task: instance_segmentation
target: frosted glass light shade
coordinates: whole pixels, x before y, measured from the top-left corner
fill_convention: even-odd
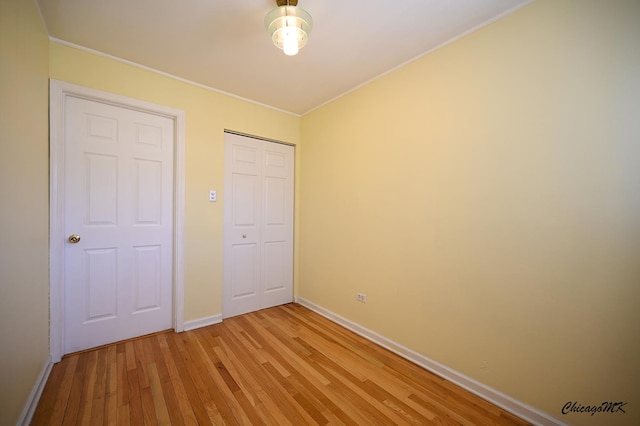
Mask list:
[[[281,6],[273,9],[269,12],[265,18],[265,24],[274,44],[288,55],[294,55],[298,53],[298,50],[305,46],[308,40],[308,36],[311,31],[313,23],[310,14],[300,7],[292,6]]]

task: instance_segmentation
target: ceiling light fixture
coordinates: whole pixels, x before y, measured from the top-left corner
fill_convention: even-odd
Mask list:
[[[283,50],[286,55],[292,56],[297,54],[299,50],[307,44],[308,36],[311,31],[313,23],[311,16],[308,12],[301,8],[297,7],[298,0],[276,0],[277,7],[271,10],[265,18],[265,24],[274,44],[279,48]]]

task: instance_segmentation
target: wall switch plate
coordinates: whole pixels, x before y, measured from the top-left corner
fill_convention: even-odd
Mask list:
[[[213,190],[210,190],[209,195],[209,201],[214,202],[218,201],[217,200],[217,191]]]
[[[367,299],[367,298],[366,294],[361,293],[357,293],[356,296],[356,300],[363,303],[366,303]]]

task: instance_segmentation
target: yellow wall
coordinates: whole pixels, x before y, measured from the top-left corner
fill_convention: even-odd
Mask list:
[[[227,129],[287,142],[297,144],[300,138],[300,118],[195,86],[136,67],[53,42],[50,46],[50,72],[51,78],[183,110],[186,114],[185,185],[185,321],[198,319],[220,314],[222,310],[222,275],[223,195],[223,130]],[[215,188],[221,194],[217,203],[208,202],[208,191]]]
[[[299,118],[49,41],[34,2],[0,1],[0,249],[0,424],[14,424],[48,356],[48,192],[47,77],[185,110],[186,114],[186,170],[185,321],[221,313],[223,196],[217,204],[207,202],[208,189],[223,189],[223,128],[298,144],[296,202],[296,292],[301,296],[524,402],[571,423],[598,424],[604,417],[560,414],[564,402],[626,401],[632,404],[625,415],[606,417],[607,424],[639,424],[640,345],[636,336],[640,335],[640,166],[640,50],[640,4],[636,1],[540,0],[304,117]],[[369,296],[366,305],[354,301],[358,290]]]
[[[299,296],[377,332],[512,397],[569,422],[583,424],[640,424],[640,95],[640,1],[538,0],[514,13],[309,114],[302,118],[303,159],[301,200]],[[627,413],[605,417],[560,413],[567,400],[596,405],[604,401],[627,401]],[[356,302],[355,292],[367,293],[367,304]]]
[[[48,40],[35,1],[3,0],[0,4],[0,425],[15,424],[41,370],[46,364],[49,353],[48,322],[49,318],[48,219]]]

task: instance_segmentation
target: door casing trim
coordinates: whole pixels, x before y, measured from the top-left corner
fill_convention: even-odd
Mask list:
[[[174,121],[174,191],[173,264],[172,290],[173,300],[172,319],[174,331],[179,332],[184,331],[184,207],[185,197],[184,193],[185,169],[185,112],[180,110],[52,79],[50,83],[50,224],[50,240],[49,245],[50,263],[50,353],[52,362],[59,362],[64,354],[64,237],[64,137],[65,109],[66,99],[70,97],[79,98],[170,118]]]

